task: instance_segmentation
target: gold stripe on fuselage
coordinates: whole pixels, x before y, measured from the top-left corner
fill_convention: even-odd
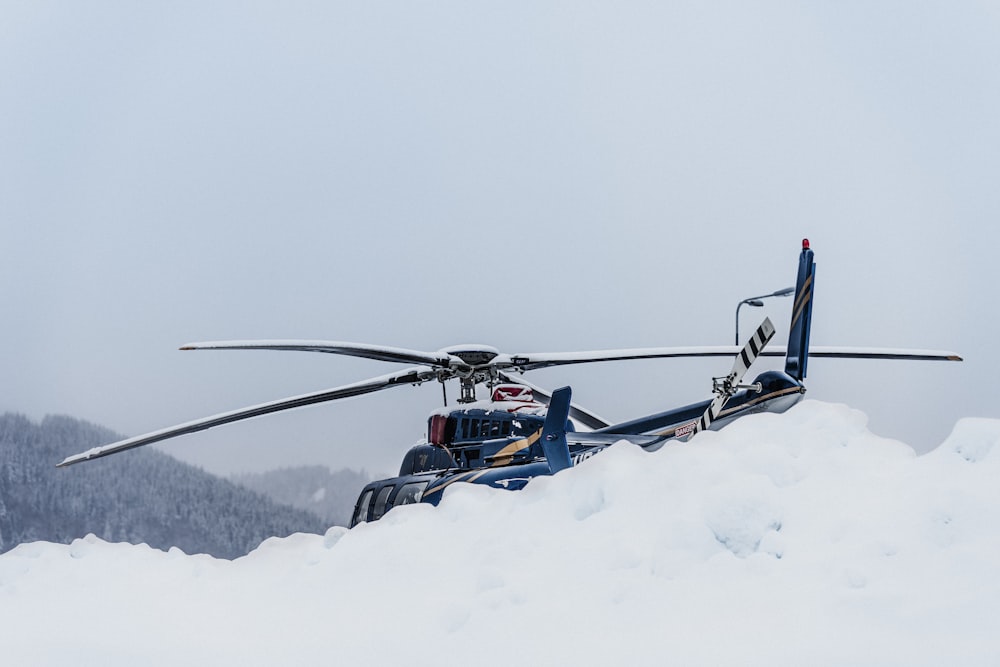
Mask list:
[[[459,475],[435,487],[428,489],[423,495],[425,497],[431,494],[443,491],[443,489],[452,484],[458,482],[473,482],[490,469],[480,469],[482,470],[473,471]]]
[[[528,448],[540,439],[542,428],[525,438],[512,442],[488,458],[491,460],[490,467],[499,467],[508,464],[516,453]]]
[[[751,407],[763,401],[779,397],[793,393],[804,393],[804,389],[800,387],[790,387],[759,397],[735,407],[722,410],[715,420],[717,420],[741,410]],[[663,431],[652,434],[657,436],[672,437],[678,428],[688,425],[693,422],[688,421]]]
[[[446,487],[453,483],[462,481],[473,482],[491,468],[504,466],[510,463],[516,453],[528,448],[540,439],[542,428],[527,437],[510,443],[489,458],[492,464],[487,468],[461,474],[436,487],[430,488],[425,492],[424,496],[441,491]]]

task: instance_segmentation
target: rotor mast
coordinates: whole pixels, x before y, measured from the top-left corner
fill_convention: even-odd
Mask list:
[[[491,387],[498,382],[498,371],[491,363],[499,354],[498,350],[489,346],[476,344],[455,346],[441,350],[448,355],[457,358],[465,365],[465,369],[455,368],[460,384],[460,395],[457,402],[464,404],[475,402],[476,398],[475,388],[477,384],[484,383]]]

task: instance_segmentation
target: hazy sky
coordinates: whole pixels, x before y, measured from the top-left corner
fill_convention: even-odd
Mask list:
[[[870,414],[870,428],[925,450],[941,442],[960,416],[1000,416],[993,385],[999,374],[996,249],[1000,240],[1000,6],[995,3],[190,2],[0,2],[0,309],[0,411],[71,414],[131,435],[245,405],[343,384],[394,370],[393,364],[304,353],[176,351],[185,342],[235,338],[301,338],[358,341],[429,350],[476,340],[510,352],[731,343],[737,301],[793,284],[800,239],[810,237],[818,264],[813,344],[949,348],[966,356],[965,364],[813,360],[809,397],[848,403]],[[312,462],[392,473],[440,400],[439,386],[423,385],[254,420],[174,441],[163,448],[218,473]],[[721,359],[626,363],[534,373],[530,380],[554,387],[571,382],[576,400],[617,421],[709,397],[712,377],[729,369]],[[764,311],[743,309],[745,332],[768,313],[784,335],[792,304],[775,298]]]

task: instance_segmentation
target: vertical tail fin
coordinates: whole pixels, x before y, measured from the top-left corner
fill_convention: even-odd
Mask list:
[[[552,474],[572,466],[572,462],[566,436],[567,421],[569,417],[571,401],[571,387],[563,387],[552,392],[540,439],[542,448]]]
[[[815,271],[814,252],[810,249],[808,239],[803,239],[803,247],[800,256],[795,294],[795,299],[792,311],[791,324],[787,348],[785,372],[792,377],[800,381],[806,378],[807,368]]]

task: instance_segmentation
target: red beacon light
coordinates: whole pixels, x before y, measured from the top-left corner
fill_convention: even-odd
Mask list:
[[[804,238],[802,241],[802,250],[806,250],[810,249],[810,243],[808,238]]]
[[[440,445],[445,444],[445,440],[447,417],[443,415],[433,415],[430,420],[429,437],[428,439],[431,444]]]

